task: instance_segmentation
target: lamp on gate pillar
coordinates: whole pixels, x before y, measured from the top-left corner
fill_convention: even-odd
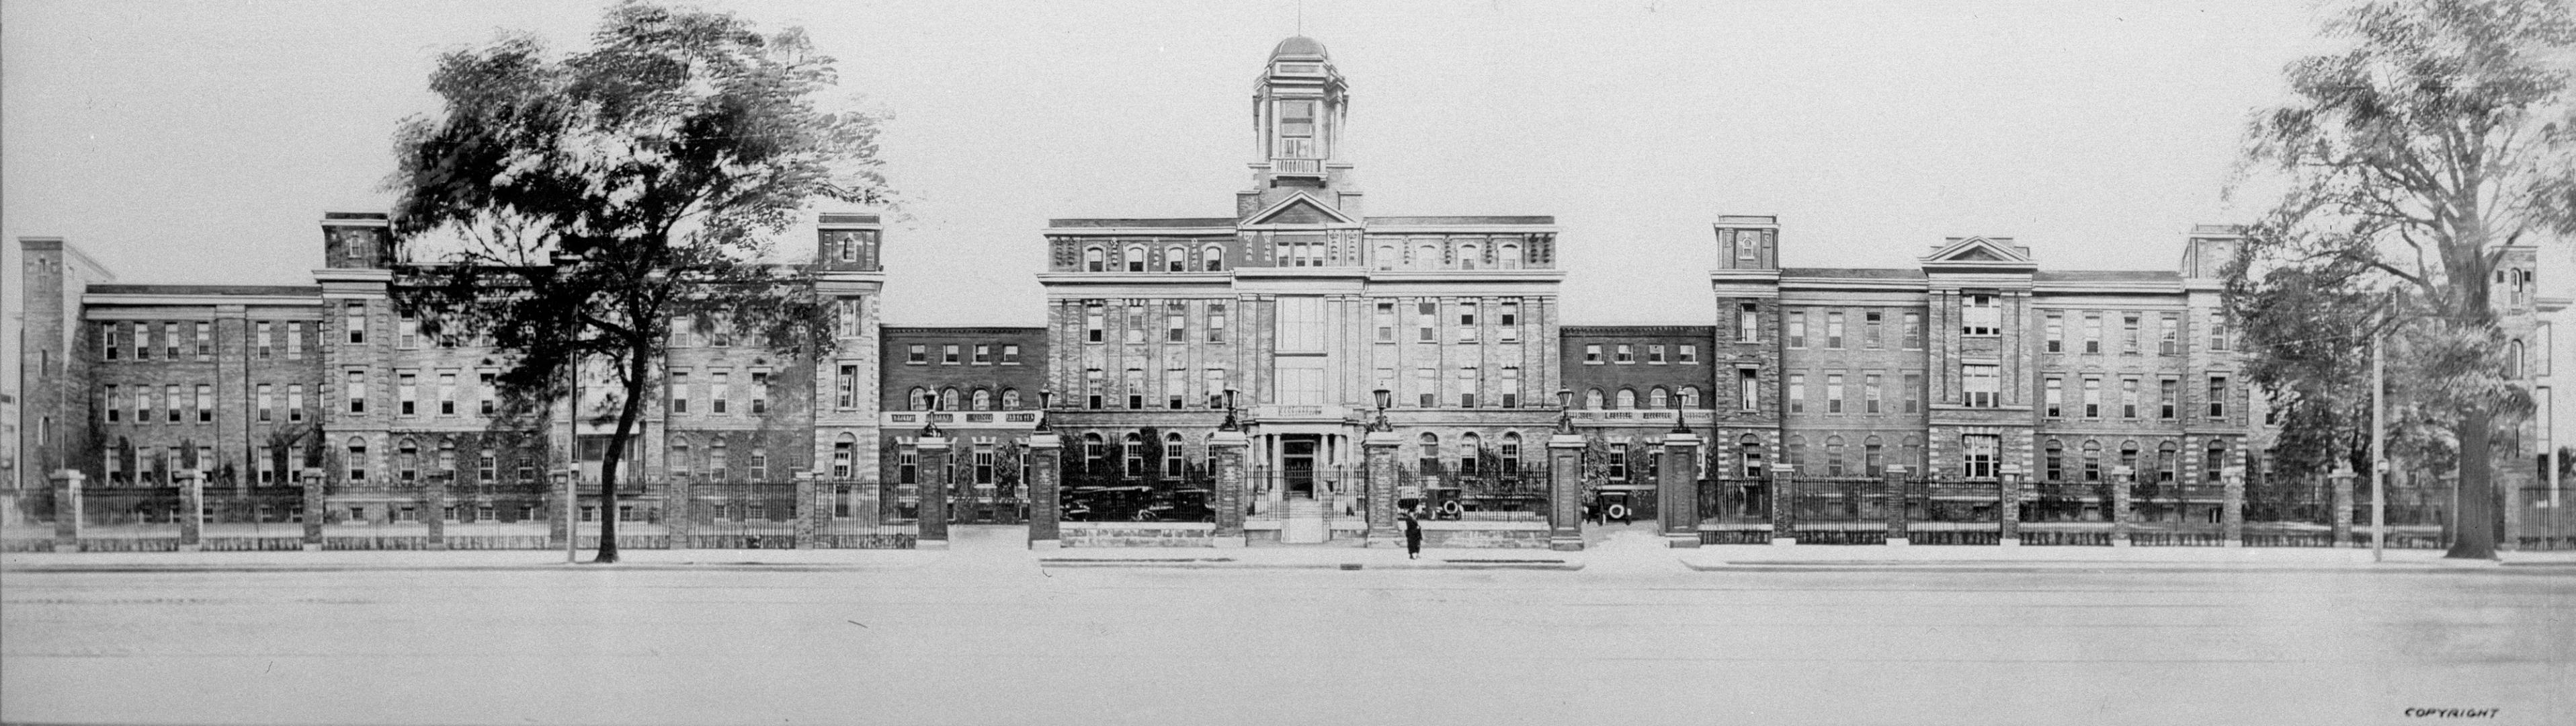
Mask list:
[[[1378,388],[1373,391],[1376,408],[1376,418],[1367,429],[1371,432],[1391,432],[1393,429],[1387,418],[1386,413],[1391,404],[1392,390],[1384,388]]]
[[[1226,388],[1223,392],[1226,415],[1219,427],[1219,431],[1233,432],[1241,429],[1237,414],[1235,398],[1236,389]]]
[[[1561,389],[1556,393],[1560,406],[1560,416],[1556,425],[1555,433],[1561,435],[1572,435],[1576,432],[1571,416],[1571,407],[1573,392],[1569,389]]]
[[[1680,397],[1676,395],[1671,398],[1672,408],[1675,415],[1675,424],[1670,433],[1675,434],[1687,434],[1691,433],[1685,422],[1683,405]]]
[[[1051,409],[1051,402],[1054,395],[1052,391],[1042,390],[1038,394],[1040,401],[1040,407],[1037,420],[1033,428],[1033,433],[1042,434],[1052,433],[1051,424],[1048,417],[1048,413]]]
[[[921,438],[941,438],[942,434],[936,425],[936,416],[940,409],[941,401],[936,393],[927,395],[928,401],[927,409],[923,417],[924,425],[920,433]]]

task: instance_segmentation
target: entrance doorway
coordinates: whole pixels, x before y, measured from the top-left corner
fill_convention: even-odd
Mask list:
[[[1312,434],[1283,435],[1281,440],[1282,472],[1286,496],[1312,498],[1315,494],[1315,471],[1317,451],[1321,436]]]

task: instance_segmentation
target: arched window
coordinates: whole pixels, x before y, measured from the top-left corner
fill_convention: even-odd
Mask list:
[[[1147,257],[1145,248],[1140,245],[1127,247],[1123,261],[1125,271],[1140,273],[1146,271]]]
[[[668,457],[665,468],[673,477],[682,478],[688,477],[692,472],[692,445],[686,437],[674,436],[669,446]]]
[[[1225,264],[1222,247],[1210,246],[1203,249],[1201,253],[1203,270],[1212,272],[1225,270]]]
[[[839,435],[834,442],[832,456],[832,471],[834,479],[847,480],[853,478],[855,469],[856,439],[853,434],[845,432]]]
[[[418,478],[419,456],[419,448],[415,439],[405,438],[400,441],[397,448],[396,469],[399,482],[414,483]]]
[[[1375,260],[1375,267],[1380,270],[1391,270],[1396,268],[1401,260],[1397,247],[1392,244],[1381,244],[1376,247]]]
[[[1164,252],[1166,272],[1184,272],[1189,260],[1186,251],[1180,247],[1167,247]]]
[[[1521,247],[1516,244],[1501,244],[1496,249],[1499,266],[1503,269],[1519,269],[1522,265]]]
[[[1437,472],[1440,468],[1440,445],[1439,438],[1435,433],[1424,432],[1419,438],[1418,466],[1420,471],[1426,474]]]
[[[1754,434],[1745,434],[1739,438],[1738,444],[1740,475],[1747,478],[1761,478],[1766,475],[1763,448],[1759,437]]]
[[[1461,435],[1458,452],[1459,474],[1467,476],[1476,476],[1480,471],[1480,460],[1482,452],[1481,440],[1478,434],[1469,432]]]
[[[1516,432],[1506,432],[1501,439],[1499,454],[1503,474],[1508,475],[1516,473],[1520,470],[1521,436]]]
[[[368,463],[368,444],[362,436],[351,436],[346,443],[346,459],[345,464],[348,470],[348,482],[365,482]],[[168,461],[156,462],[156,469],[166,470]]]
[[[2043,457],[2043,481],[2055,482],[2064,480],[2064,446],[2060,441],[2052,439],[2045,443]]]
[[[2139,443],[2134,440],[2123,441],[2120,448],[2118,466],[2129,467],[2133,476],[2139,473],[2136,468],[2139,464],[2138,458],[2140,452]]]
[[[1648,399],[1648,408],[1660,410],[1666,408],[1670,405],[1669,395],[1666,389],[1660,386],[1650,388]]]
[[[1432,270],[1441,268],[1442,259],[1439,247],[1433,244],[1426,243],[1416,246],[1412,264],[1413,268],[1419,270]]]
[[[1615,409],[1632,409],[1636,408],[1637,399],[1634,390],[1629,388],[1622,388],[1616,393]]]
[[[2526,350],[2524,342],[2520,340],[2509,341],[2506,371],[2506,377],[2511,378],[2521,378],[2526,367],[2525,362]]]
[[[1105,272],[1105,252],[1102,247],[1092,246],[1085,249],[1084,256],[1085,263],[1084,270],[1090,272]]]
[[[1881,476],[1885,471],[1884,447],[1881,439],[1876,436],[1869,436],[1864,439],[1863,466],[1863,473],[1870,476]]]
[[[707,474],[711,479],[719,481],[731,481],[728,443],[723,437],[717,437],[709,444]]]
[[[2227,444],[2221,440],[2213,440],[2208,443],[2204,453],[2203,471],[2205,480],[2209,482],[2219,482],[2223,480],[2223,470],[2226,466]]]
[[[1122,439],[1122,450],[1124,462],[1124,475],[1131,478],[1143,477],[1144,473],[1144,441],[1137,433],[1127,433]]]
[[[1685,386],[1680,389],[1680,405],[1686,409],[1696,409],[1701,408],[1700,390],[1694,386]]]
[[[1104,438],[1100,434],[1094,433],[1088,433],[1083,436],[1083,451],[1086,473],[1098,472],[1106,455]]]
[[[2169,441],[2160,443],[2157,451],[2156,468],[2156,481],[2163,483],[2170,483],[2176,481],[2177,477],[2178,447],[2174,442]]]
[[[1204,472],[1212,478],[1219,467],[1219,456],[1215,444],[1216,434],[1212,432],[1204,437],[1202,442],[1204,459]]]
[[[1005,410],[1018,410],[1021,406],[1021,399],[1019,393],[1013,388],[1003,388],[1000,395],[1000,407]]]
[[[457,448],[454,440],[442,440],[439,447],[436,470],[445,473],[453,477],[456,470],[457,454]]]
[[[939,403],[939,410],[950,411],[960,410],[961,397],[958,389],[951,387],[941,389]]]
[[[1904,438],[1900,455],[1904,464],[1912,468],[1919,474],[1929,474],[1927,467],[1921,441],[1918,437],[1910,435]]]
[[[1845,445],[1843,439],[1838,436],[1829,436],[1826,441],[1827,466],[1827,476],[1845,476]]]
[[[1182,436],[1178,433],[1166,433],[1164,444],[1163,459],[1163,475],[1167,478],[1178,479],[1184,476],[1184,457],[1186,449]]]
[[[2083,445],[2083,481],[2090,482],[2097,482],[2102,480],[2102,445],[2096,440],[2086,440]]]
[[[1606,407],[1603,392],[1600,388],[1592,388],[1586,391],[1583,408],[1597,410]]]
[[[1472,244],[1465,244],[1458,247],[1458,269],[1469,270],[1475,270],[1481,258],[1479,246]]]
[[[907,407],[911,410],[919,411],[931,409],[934,401],[926,388],[916,386],[911,389],[907,397]]]
[[[1792,436],[1787,441],[1787,462],[1796,472],[1801,474],[1808,473],[1807,465],[1806,446],[1803,436]]]
[[[993,402],[990,390],[978,388],[973,391],[971,398],[972,411],[987,411],[991,410]]]

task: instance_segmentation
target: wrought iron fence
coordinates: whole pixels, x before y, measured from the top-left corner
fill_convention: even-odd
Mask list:
[[[1550,485],[1549,472],[1542,466],[1528,466],[1511,469],[1484,467],[1469,469],[1418,466],[1398,468],[1397,481],[1400,492],[1412,488],[1420,493],[1420,507],[1436,520],[1487,521],[1544,521],[1548,518]]]

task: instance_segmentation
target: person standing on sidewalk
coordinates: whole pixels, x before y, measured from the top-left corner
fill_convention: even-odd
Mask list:
[[[1419,516],[1413,509],[1406,509],[1399,516],[1404,528],[1404,532],[1408,554],[1408,559],[1417,559],[1421,547],[1422,533],[1419,522]]]

